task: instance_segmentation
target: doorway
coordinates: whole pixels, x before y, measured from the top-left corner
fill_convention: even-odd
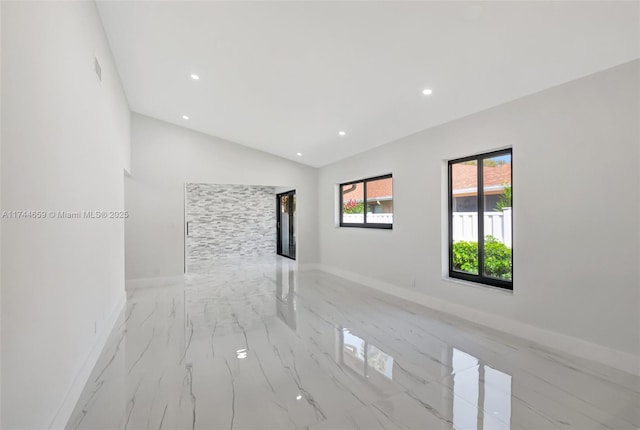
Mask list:
[[[277,254],[295,260],[296,258],[296,231],[295,226],[296,204],[296,197],[295,190],[276,195],[277,213]]]

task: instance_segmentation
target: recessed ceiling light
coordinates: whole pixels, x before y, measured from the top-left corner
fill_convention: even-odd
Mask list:
[[[345,136],[346,134],[346,132],[344,131],[340,131],[337,133],[341,136]]]
[[[197,74],[193,74],[193,72],[190,76],[192,80],[198,80],[200,79],[198,75]]]
[[[189,120],[189,116],[185,115],[182,115],[182,119],[187,120]]]
[[[301,400],[302,399],[302,395],[298,395],[296,398],[296,400]]]
[[[422,92],[423,95],[431,95],[433,91],[431,89],[427,88],[428,89],[424,89]]]
[[[302,153],[298,152],[295,154],[300,157],[302,156]]]

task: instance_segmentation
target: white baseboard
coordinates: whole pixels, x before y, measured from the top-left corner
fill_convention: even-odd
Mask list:
[[[185,280],[185,275],[178,275],[174,276],[168,276],[148,278],[127,279],[125,282],[125,290],[129,290],[141,288],[146,288],[165,287],[177,285],[183,285]]]
[[[569,354],[583,357],[632,374],[640,376],[640,357],[632,354],[589,342],[582,339],[566,335],[500,316],[492,314],[431,296],[372,278],[334,267],[319,264],[315,266],[315,270],[320,270],[349,280],[370,288],[416,303],[435,310],[447,313],[487,327],[529,340],[547,347]]]
[[[126,303],[126,292],[123,290],[113,309],[108,317],[104,322],[100,331],[97,335],[93,346],[82,367],[76,376],[61,405],[51,423],[48,429],[64,429],[75,407],[105,345]]]

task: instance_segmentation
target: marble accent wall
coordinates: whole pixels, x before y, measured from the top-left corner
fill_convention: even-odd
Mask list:
[[[187,239],[187,271],[197,270],[215,259],[262,256],[276,253],[276,212],[274,187],[264,186],[220,184],[205,184],[187,183],[186,188],[186,218],[189,228]]]

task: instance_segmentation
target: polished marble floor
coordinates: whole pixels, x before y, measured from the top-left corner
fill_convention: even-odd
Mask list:
[[[184,282],[130,290],[125,313],[121,316],[69,422],[68,429],[264,429],[287,428],[320,429],[372,429],[401,428],[432,429],[517,428],[640,429],[640,378],[579,358],[569,356],[420,307],[321,272],[297,272],[292,261],[276,256],[248,262],[226,262],[201,273],[187,275]]]

